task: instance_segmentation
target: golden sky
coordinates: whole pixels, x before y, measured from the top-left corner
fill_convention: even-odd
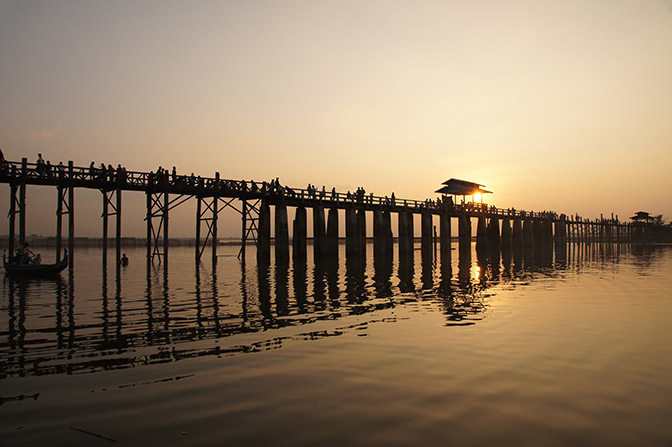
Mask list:
[[[34,161],[38,152],[54,163],[69,160],[86,167],[91,161],[125,165],[129,170],[154,170],[160,165],[207,177],[219,171],[224,178],[266,180],[278,177],[285,184],[304,188],[309,183],[348,192],[362,186],[375,194],[417,199],[429,198],[442,182],[452,177],[483,183],[495,193],[485,200],[502,208],[549,210],[592,218],[615,213],[624,220],[640,209],[672,219],[669,178],[672,165],[672,0],[350,1],[206,1],[0,0],[0,145],[7,159]],[[54,234],[56,195],[50,188],[29,188],[29,233]],[[78,235],[100,235],[100,192],[77,191]],[[139,215],[125,217],[125,235],[144,235],[144,195],[124,194],[124,204]],[[184,227],[172,227],[176,236],[193,234],[193,215],[187,211]],[[8,186],[0,184],[0,214],[9,208]],[[0,221],[0,233],[7,233],[7,219]],[[223,235],[240,233],[234,224]]]

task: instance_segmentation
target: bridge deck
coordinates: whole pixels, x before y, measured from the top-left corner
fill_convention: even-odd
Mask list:
[[[55,186],[105,190],[138,191],[148,193],[165,193],[190,196],[250,199],[265,199],[272,205],[283,203],[290,206],[323,206],[327,208],[352,208],[368,210],[383,210],[395,212],[427,213],[438,215],[477,217],[522,218],[529,217],[554,221],[560,217],[556,212],[529,212],[522,210],[499,208],[480,203],[455,204],[445,198],[420,200],[392,198],[385,196],[296,188],[265,181],[261,182],[218,178],[218,174],[214,177],[178,175],[165,172],[159,173],[82,167],[60,165],[58,166],[24,162],[3,161],[0,170],[0,183]]]

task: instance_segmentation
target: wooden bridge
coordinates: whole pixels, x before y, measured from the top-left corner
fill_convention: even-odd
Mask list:
[[[438,199],[414,200],[367,195],[360,191],[353,193],[287,187],[274,180],[261,182],[224,179],[217,173],[211,178],[181,175],[165,171],[153,172],[128,171],[120,166],[76,167],[71,160],[67,165],[54,166],[47,163],[29,163],[25,157],[21,162],[3,160],[0,169],[0,183],[10,184],[9,235],[9,252],[13,253],[17,230],[15,218],[18,214],[18,243],[26,242],[26,185],[54,186],[57,190],[57,220],[56,237],[57,259],[61,256],[63,244],[63,219],[68,216],[67,240],[70,252],[74,253],[75,230],[74,221],[76,188],[98,189],[102,194],[103,258],[107,257],[109,217],[116,217],[116,260],[121,256],[121,237],[122,191],[133,191],[146,193],[147,257],[148,263],[158,259],[167,269],[169,246],[169,211],[193,197],[197,200],[195,236],[196,240],[195,257],[198,262],[210,244],[213,263],[216,259],[218,242],[217,229],[218,215],[223,209],[232,208],[240,214],[242,222],[240,256],[245,256],[245,246],[252,241],[256,244],[258,258],[268,260],[273,239],[276,259],[288,259],[290,242],[288,227],[287,207],[295,207],[292,237],[293,254],[296,259],[305,256],[307,251],[307,207],[312,209],[313,240],[315,255],[330,255],[337,251],[339,239],[339,210],[345,210],[346,249],[351,253],[364,250],[367,237],[367,214],[372,215],[374,248],[382,250],[392,249],[393,239],[391,213],[398,214],[398,240],[400,250],[412,250],[415,239],[414,216],[420,214],[422,250],[429,250],[438,238],[442,251],[450,250],[452,220],[457,219],[460,245],[470,244],[472,239],[472,218],[477,220],[476,240],[479,245],[499,246],[503,249],[519,248],[542,244],[561,244],[570,241],[586,241],[627,242],[633,238],[633,225],[619,222],[617,218],[586,220],[552,212],[530,212],[511,208],[503,209],[478,203],[454,204],[447,195]],[[274,210],[275,235],[271,235],[271,206]],[[434,221],[435,215],[440,223],[438,237]]]

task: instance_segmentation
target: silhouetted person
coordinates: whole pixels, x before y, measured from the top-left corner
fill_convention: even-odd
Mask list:
[[[30,243],[24,242],[16,251],[17,263],[22,265],[26,265],[30,264],[32,260],[32,256],[35,254],[28,248]]]
[[[127,257],[125,253],[121,256],[120,263],[123,266],[128,266],[129,262],[129,258]]]
[[[42,157],[42,153],[38,153],[38,158],[36,162],[36,168],[39,175],[42,176],[44,173],[44,169],[45,163]]]

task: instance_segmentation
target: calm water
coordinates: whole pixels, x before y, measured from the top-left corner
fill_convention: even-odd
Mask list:
[[[363,261],[347,260],[343,251],[338,261],[258,268],[253,251],[244,265],[236,257],[237,247],[223,247],[215,270],[209,261],[195,268],[192,248],[171,248],[168,274],[160,265],[147,271],[143,249],[127,250],[132,263],[117,273],[113,265],[103,272],[100,250],[77,249],[75,271],[62,273],[60,279],[19,281],[4,278],[0,300],[0,441],[1,445],[150,445],[239,446],[582,445],[671,446],[672,438],[672,248],[595,245],[571,245],[564,253],[530,253],[507,256],[452,250],[450,260],[424,260],[419,249],[408,259],[374,257],[372,245]]]

